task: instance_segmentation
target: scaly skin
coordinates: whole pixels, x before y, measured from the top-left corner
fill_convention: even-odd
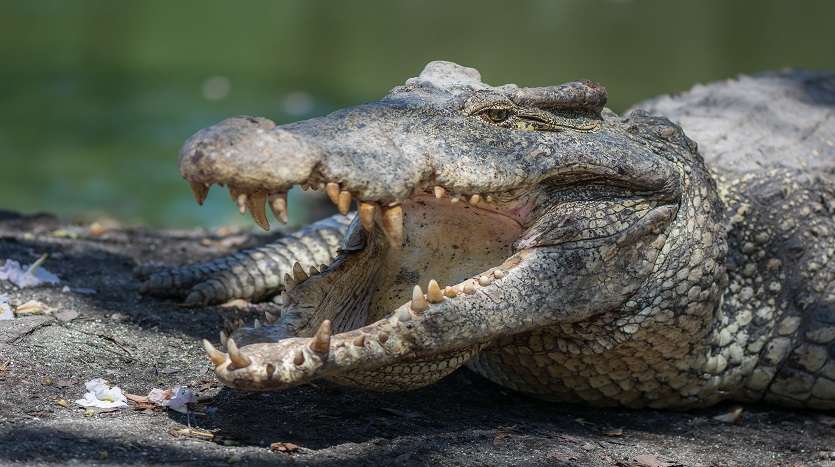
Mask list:
[[[145,278],[140,291],[161,296],[185,297],[185,305],[194,306],[221,303],[234,299],[260,300],[274,295],[284,287],[286,278],[285,274],[292,273],[293,264],[298,263],[308,272],[312,267],[317,269],[333,260],[353,216],[336,215],[317,222],[294,233],[263,246],[241,251],[233,255],[182,267],[159,271],[153,269],[146,271],[141,268],[136,272]]]
[[[549,399],[635,407],[683,408],[709,405],[724,399],[761,400],[813,408],[835,408],[835,269],[828,260],[834,254],[832,162],[816,172],[781,161],[779,148],[763,148],[760,170],[709,172],[694,142],[672,121],[637,110],[622,118],[605,108],[606,90],[588,81],[541,88],[485,85],[476,70],[445,62],[431,62],[421,74],[379,101],[281,127],[263,118],[232,118],[195,134],[181,150],[180,168],[201,203],[211,184],[228,185],[239,207],[250,211],[258,225],[268,226],[263,204],[269,199],[277,218],[286,217],[285,192],[295,184],[324,190],[344,214],[355,199],[359,212],[326,267],[307,275],[308,258],[281,245],[264,247],[289,260],[258,266],[258,275],[274,278],[249,288],[230,286],[235,280],[215,281],[215,291],[190,302],[207,303],[238,297],[259,298],[283,292],[278,322],[238,329],[225,343],[226,354],[204,342],[219,379],[231,387],[254,390],[279,389],[321,378],[372,389],[401,390],[431,384],[464,364],[501,385]],[[151,293],[202,285],[204,266],[151,276]],[[824,118],[796,143],[834,133],[835,122]],[[716,161],[714,150],[726,147],[728,138],[711,139],[705,131],[706,150]],[[773,99],[767,92],[751,92],[752,113]],[[252,259],[237,259],[240,267],[222,274],[232,279],[251,270]],[[823,95],[833,97],[835,79],[823,77]],[[668,113],[684,120],[690,115],[681,105]],[[783,92],[782,109],[800,99]],[[305,243],[316,228],[292,237]],[[819,143],[815,147],[831,158],[833,149]],[[710,114],[712,123],[722,125],[721,115]]]

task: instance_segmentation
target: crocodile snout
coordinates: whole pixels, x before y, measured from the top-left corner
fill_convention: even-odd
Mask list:
[[[277,128],[275,123],[265,118],[247,116],[230,118],[197,133],[186,142],[180,152],[180,168],[182,176],[193,183],[206,185],[217,184],[226,185],[242,191],[253,191],[269,185],[275,189],[288,188],[307,179],[312,169],[319,160],[317,148],[290,132]]]

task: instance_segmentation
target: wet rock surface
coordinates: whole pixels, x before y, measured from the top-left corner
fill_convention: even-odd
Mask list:
[[[438,384],[414,392],[383,394],[350,389],[320,382],[277,393],[246,393],[217,385],[198,340],[217,335],[225,320],[255,317],[248,307],[181,308],[175,302],[140,296],[132,271],[138,265],[152,262],[179,264],[224,253],[268,239],[247,232],[161,231],[67,225],[48,215],[24,216],[0,210],[0,260],[13,259],[27,265],[48,252],[44,267],[62,278],[57,286],[21,289],[0,281],[0,290],[15,307],[35,299],[45,305],[46,314],[29,314],[0,322],[0,464],[41,464],[63,462],[126,464],[256,465],[260,464],[341,465],[835,465],[835,414],[792,411],[762,406],[746,406],[737,419],[731,404],[693,412],[639,411],[591,408],[539,401],[503,389],[467,371],[458,371]],[[188,385],[200,399],[189,416],[133,403],[127,410],[86,410],[72,402],[83,394],[85,381],[102,376],[129,394],[146,395],[151,389]]]

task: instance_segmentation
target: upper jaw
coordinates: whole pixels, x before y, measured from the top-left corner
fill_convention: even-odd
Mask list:
[[[232,199],[242,213],[248,211],[259,226],[268,231],[269,225],[265,207],[269,206],[278,221],[287,222],[286,192],[295,185],[324,192],[343,214],[349,211],[354,200],[358,201],[358,211],[366,230],[370,230],[376,212],[381,212],[384,229],[395,223],[402,214],[397,209],[401,202],[425,195],[462,203],[502,213],[506,211],[518,218],[519,211],[510,211],[519,204],[516,199],[506,200],[525,191],[526,187],[510,190],[500,183],[495,191],[481,191],[462,167],[452,171],[428,170],[434,163],[426,159],[405,157],[399,146],[384,148],[391,156],[380,155],[381,148],[360,150],[348,155],[343,149],[345,144],[324,148],[319,140],[326,131],[314,120],[278,127],[269,119],[252,117],[234,117],[202,130],[191,137],[181,149],[179,161],[181,174],[190,184],[197,202],[202,205],[212,184],[228,186]],[[376,134],[380,130],[366,130]],[[445,165],[454,169],[454,163]],[[357,158],[367,162],[358,163]]]
[[[458,113],[434,109],[430,117],[422,116],[420,109],[385,100],[341,111],[327,116],[279,126],[264,118],[244,117],[230,118],[197,133],[186,142],[180,153],[180,171],[191,185],[198,202],[202,204],[212,184],[226,185],[241,212],[249,211],[259,226],[269,229],[265,205],[269,205],[279,221],[287,220],[286,192],[295,185],[325,191],[343,214],[348,212],[354,199],[365,228],[370,229],[376,212],[382,212],[384,223],[395,224],[401,214],[398,209],[400,203],[425,193],[501,212],[509,212],[524,222],[527,212],[519,207],[518,194],[528,192],[547,179],[578,180],[601,178],[617,180],[637,191],[677,194],[679,174],[672,164],[629,135],[615,117],[606,117],[600,131],[585,134],[524,132],[500,129],[466,118]]]
[[[404,108],[383,100],[326,116],[280,126],[264,118],[238,117],[227,119],[192,136],[181,149],[179,162],[181,174],[191,183],[199,202],[211,184],[227,185],[237,193],[260,193],[278,197],[296,185],[325,190],[328,184],[338,184],[337,196],[346,191],[352,198],[387,206],[440,186],[450,195],[468,199],[476,194],[481,198],[535,185],[547,178],[598,175],[619,177],[638,182],[650,191],[667,188],[663,185],[676,176],[662,159],[641,143],[635,144],[617,122],[607,120],[599,132],[579,134],[526,132],[497,128],[454,112],[436,110],[429,116],[422,115],[421,109]]]

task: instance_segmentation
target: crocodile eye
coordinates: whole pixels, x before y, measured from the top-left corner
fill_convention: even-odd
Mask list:
[[[500,123],[508,119],[511,114],[510,110],[506,109],[498,108],[488,109],[485,113],[486,118],[490,121],[494,123]]]

